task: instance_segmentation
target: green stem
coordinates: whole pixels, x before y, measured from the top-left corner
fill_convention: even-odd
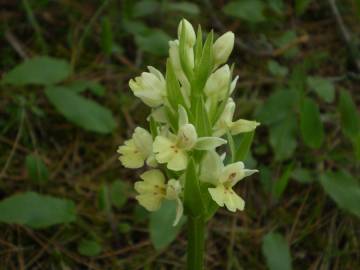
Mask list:
[[[205,222],[203,217],[189,217],[187,222],[188,226],[188,235],[187,258],[187,270],[203,270],[204,250],[204,242],[205,226]]]

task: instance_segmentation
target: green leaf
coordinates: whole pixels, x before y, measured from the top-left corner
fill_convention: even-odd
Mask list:
[[[288,68],[285,66],[280,65],[279,63],[273,60],[269,60],[267,64],[267,67],[270,73],[275,76],[280,77],[285,77],[288,73]]]
[[[336,172],[327,172],[320,176],[320,182],[323,187],[325,191],[337,204],[341,208],[359,217],[360,217],[360,186],[358,181],[351,176],[348,172],[342,171],[338,171]]]
[[[81,80],[77,80],[69,84],[65,87],[68,88],[77,93],[81,93],[85,91],[86,90],[88,90],[94,94],[98,96],[103,96],[105,93],[105,89],[100,83],[95,81]]]
[[[102,250],[102,246],[96,240],[88,239],[83,239],[79,242],[78,247],[78,251],[80,255],[91,257],[96,256],[100,254]]]
[[[76,212],[75,205],[71,200],[61,199],[55,197],[43,195],[33,192],[22,193],[17,194],[0,201],[0,221],[9,224],[15,224],[26,225],[35,228],[45,228],[57,224],[69,223],[75,221],[76,217]]]
[[[324,130],[323,125],[320,118],[320,114],[318,105],[310,98],[305,98],[302,105],[300,116],[300,126],[302,137],[304,141],[309,147],[314,148],[319,148],[322,144],[324,140]]]
[[[196,169],[194,160],[191,158],[188,165],[185,177],[184,198],[184,208],[187,214],[193,216],[198,216],[202,215],[206,212],[205,207],[200,189],[199,181]]]
[[[99,189],[98,194],[98,206],[100,210],[106,212],[106,213],[110,213],[111,211],[111,201],[109,188],[107,184],[102,184]]]
[[[335,88],[333,84],[330,80],[324,78],[318,77],[308,77],[307,82],[308,86],[318,94],[318,96],[326,102],[329,103],[333,102],[335,95]]]
[[[210,32],[207,37],[204,44],[201,55],[200,59],[195,68],[196,84],[194,88],[193,94],[197,95],[201,93],[206,83],[206,82],[214,67],[213,48],[213,32]],[[200,46],[200,37],[197,38],[199,38],[196,46]]]
[[[110,16],[108,16],[104,18],[102,22],[101,41],[101,46],[103,51],[106,55],[110,55],[112,53],[113,49],[113,35],[111,21],[109,17]]]
[[[296,15],[299,16],[303,14],[304,13],[311,2],[311,0],[295,0],[295,7]]]
[[[233,1],[225,5],[223,9],[223,12],[227,15],[242,19],[249,22],[254,23],[256,23],[261,22],[265,20],[264,13],[265,6],[263,2],[260,0],[236,0],[238,1]]]
[[[17,66],[7,73],[4,76],[2,80],[3,83],[9,84],[17,86],[21,86],[30,84],[47,85],[55,84],[60,82],[68,78],[71,72],[71,68],[68,62],[62,59],[54,58],[46,56],[39,56],[25,61]]]
[[[140,1],[136,1],[136,3],[133,8],[133,17],[136,18],[142,17],[153,14],[159,9],[159,3],[153,0],[142,0]]]
[[[360,131],[360,115],[358,110],[354,102],[354,98],[350,95],[349,91],[343,90],[341,90],[339,99],[338,110],[340,114],[341,125],[343,133],[348,137],[351,139],[355,140],[358,135],[359,137]]]
[[[279,15],[282,15],[284,13],[285,5],[283,1],[284,0],[267,0],[267,3],[271,9]]]
[[[130,190],[128,182],[123,181],[119,180],[117,180],[113,182],[110,187],[110,195],[112,204],[118,208],[120,208],[124,206],[128,199],[129,195],[129,190]]]
[[[295,56],[299,53],[299,51],[298,47],[295,47],[291,46],[288,48],[287,49],[288,45],[292,43],[297,39],[297,35],[295,31],[293,31],[289,30],[282,34],[281,36],[274,39],[274,43],[277,48],[287,48],[285,52],[284,55],[287,58],[292,58]]]
[[[177,79],[171,63],[169,59],[167,62],[166,69],[166,87],[168,100],[171,105],[172,106],[174,111],[177,112],[179,107],[179,105],[181,105],[185,108],[187,108],[184,98],[181,91],[179,83]]]
[[[293,169],[293,165],[292,163],[288,165],[283,173],[279,179],[274,183],[273,187],[273,191],[272,193],[275,199],[275,200],[279,200],[282,196],[287,186],[290,179],[291,174]]]
[[[312,171],[308,169],[301,168],[297,168],[293,170],[291,176],[293,178],[300,183],[310,183],[314,181],[314,176],[312,175]]]
[[[199,14],[200,10],[198,6],[194,3],[190,2],[181,2],[177,3],[167,3],[165,6],[165,10],[170,11],[181,12],[186,13],[190,15],[195,15]]]
[[[139,34],[135,35],[135,41],[138,47],[142,50],[153,54],[162,56],[167,55],[168,51],[168,42],[171,38],[166,33],[161,30],[157,29],[152,29],[143,34]]]
[[[85,98],[77,94],[73,91],[67,88],[58,86],[59,87],[48,87],[45,92],[46,95],[49,100],[61,114],[63,114],[66,119],[84,129],[87,130],[105,134],[113,131],[116,126],[116,124],[111,111],[104,107],[94,101]]]
[[[185,218],[183,216],[177,226],[173,226],[174,221],[176,212],[176,202],[172,200],[172,201],[168,200],[164,200],[160,209],[156,211],[151,213],[150,218],[149,228],[150,236],[152,242],[154,246],[157,250],[164,249],[176,238],[185,222]]]
[[[270,232],[264,236],[262,244],[262,251],[266,259],[267,265],[270,270],[292,270],[291,261],[291,256],[288,244],[285,238],[281,234],[274,232]]]
[[[259,109],[256,114],[256,119],[260,122],[264,124],[269,125],[282,121],[295,111],[298,98],[298,93],[293,90],[278,90],[272,94],[261,107],[260,105]]]
[[[32,181],[39,184],[43,184],[48,181],[49,177],[49,172],[45,164],[40,157],[34,154],[29,154],[26,158],[25,162],[28,175]]]
[[[275,160],[279,161],[287,159],[291,157],[297,145],[297,141],[295,136],[297,128],[296,123],[296,118],[293,113],[288,115],[285,119],[271,126],[270,127],[270,144],[275,154]]]
[[[238,136],[240,138],[240,142],[236,141],[236,148],[235,161],[244,161],[246,158],[249,152],[254,136],[254,131],[246,133],[245,133]]]

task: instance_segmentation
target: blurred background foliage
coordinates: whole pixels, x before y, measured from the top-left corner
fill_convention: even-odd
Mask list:
[[[360,76],[359,36],[360,4],[359,0],[293,0],[176,1],[164,0],[119,1],[115,0],[94,1],[6,0],[0,2],[1,25],[0,146],[0,269],[183,269],[186,244],[181,224],[175,228],[171,227],[174,206],[166,203],[160,211],[150,215],[135,203],[132,184],[138,177],[122,167],[117,160],[116,149],[137,125],[146,126],[147,109],[131,95],[127,82],[151,64],[164,71],[169,39],[175,39],[177,23],[184,17],[208,31],[213,28],[217,36],[231,29],[237,37],[231,60],[236,64],[235,74],[240,76],[235,96],[239,110],[236,115],[262,122],[255,135],[252,150],[245,160],[247,166],[260,169],[260,173],[242,184],[239,191],[247,200],[246,212],[232,214],[220,210],[209,225],[207,251],[207,269],[360,269],[360,237],[359,233],[360,201],[359,170],[360,148],[359,84]],[[236,147],[252,137],[246,134],[235,139]]]

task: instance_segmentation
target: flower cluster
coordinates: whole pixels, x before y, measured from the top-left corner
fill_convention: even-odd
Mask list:
[[[201,208],[197,213],[206,215],[212,202],[231,211],[244,210],[244,200],[234,192],[233,187],[243,178],[252,174],[257,171],[245,169],[242,161],[236,161],[232,156],[232,163],[224,165],[225,153],[220,156],[218,148],[225,152],[228,139],[232,140],[232,136],[242,133],[252,132],[260,123],[243,119],[233,120],[235,109],[235,103],[230,96],[235,88],[238,77],[232,79],[232,68],[225,64],[234,46],[234,34],[230,32],[225,33],[214,42],[212,31],[203,44],[200,26],[196,35],[192,25],[184,18],[180,23],[178,29],[178,39],[169,42],[169,57],[167,61],[165,77],[157,68],[149,66],[147,72],[143,72],[140,76],[130,80],[129,85],[134,95],[152,109],[148,118],[150,131],[140,127],[136,128],[131,139],[127,140],[118,150],[120,160],[125,168],[141,168],[146,164],[149,169],[140,176],[141,180],[135,183],[135,189],[139,194],[135,197],[141,205],[151,212],[159,209],[163,200],[174,200],[177,204],[176,224],[182,216],[184,209]],[[192,205],[194,200],[189,196],[201,197],[200,202],[204,206]]]

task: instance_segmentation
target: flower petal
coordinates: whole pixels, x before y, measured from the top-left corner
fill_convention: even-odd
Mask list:
[[[213,200],[221,207],[223,207],[225,202],[225,189],[223,185],[218,185],[217,187],[213,188],[208,188],[208,190]]]
[[[224,139],[216,137],[202,137],[198,139],[194,148],[198,150],[212,150],[222,145],[227,143],[228,142]]]
[[[236,135],[240,133],[250,132],[256,129],[257,126],[261,124],[255,121],[251,121],[243,119],[240,119],[232,123],[231,128],[231,133],[232,135]]]
[[[179,149],[172,157],[169,161],[167,165],[167,168],[171,170],[178,171],[180,171],[186,169],[188,161],[188,157],[187,153],[183,150]]]

